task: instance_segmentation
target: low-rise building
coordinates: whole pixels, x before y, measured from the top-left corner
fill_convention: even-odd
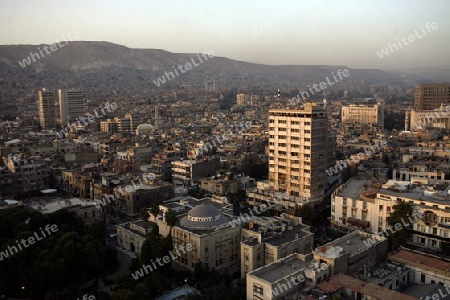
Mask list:
[[[275,262],[293,253],[306,254],[310,253],[314,245],[314,233],[309,232],[310,227],[302,224],[300,217],[282,215],[282,218],[274,217],[254,217],[242,224],[240,253],[241,259],[241,277],[244,277],[247,273],[265,265]]]
[[[146,239],[146,229],[148,235],[154,226],[156,224],[150,221],[136,220],[138,221],[127,222],[116,226],[117,233],[117,237],[118,245],[124,249],[128,251],[136,253],[140,253],[142,249],[142,246]]]
[[[313,253],[316,260],[318,261],[327,263],[330,267],[331,276],[338,273],[351,274],[356,272],[365,265],[370,269],[384,261],[387,257],[388,249],[388,242],[387,238],[376,235],[356,230],[348,234],[324,245],[316,248]]]
[[[302,293],[305,289],[315,287],[316,284],[327,280],[330,271],[328,265],[315,260],[312,254],[305,255],[299,254],[291,254],[285,258],[259,268],[251,272],[246,275],[246,300],[257,299],[261,300],[286,299],[306,299],[306,293]]]
[[[389,261],[390,261],[402,264],[410,269],[408,280],[410,283],[421,284],[430,284],[437,283],[446,286],[450,286],[450,261],[446,259],[425,254],[420,252],[407,250],[399,250],[398,252],[390,254],[388,257]]]

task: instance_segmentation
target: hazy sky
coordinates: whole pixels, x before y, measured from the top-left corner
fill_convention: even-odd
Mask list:
[[[321,0],[273,1],[261,0],[192,1],[170,0],[162,1],[146,0],[0,0],[0,44],[30,44],[51,43],[70,32],[78,31],[82,40],[108,41],[133,48],[156,48],[174,52],[192,53],[213,50],[216,55],[252,62],[271,64],[314,64],[347,65],[352,67],[399,68],[434,67],[450,68],[450,0]],[[381,58],[376,54],[390,43],[397,43],[398,38],[402,47]],[[428,22],[436,22],[439,28],[424,35],[421,28]],[[412,34],[416,29],[421,37],[406,45],[399,40]]]

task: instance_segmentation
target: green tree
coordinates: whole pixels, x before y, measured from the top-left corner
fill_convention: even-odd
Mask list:
[[[177,217],[175,213],[172,209],[170,209],[166,211],[164,216],[165,220],[165,221],[170,228],[169,235],[170,237],[172,233],[172,231],[171,231],[173,227],[176,223],[177,219]]]
[[[312,226],[314,219],[314,214],[315,214],[313,206],[310,204],[304,204],[306,205],[298,206],[295,210],[294,215],[297,216],[302,217],[302,223],[308,225]]]
[[[159,206],[155,204],[151,207],[150,213],[154,216],[155,220],[157,216],[158,215],[160,210],[159,211]]]
[[[412,215],[413,210],[411,205],[407,202],[400,200],[392,207],[393,211],[387,218],[387,223],[392,230],[388,231],[390,233],[388,237],[394,249],[399,248],[402,244],[410,239],[411,235],[408,229],[404,224],[409,224],[408,217]],[[394,229],[396,224],[401,224],[401,230]]]

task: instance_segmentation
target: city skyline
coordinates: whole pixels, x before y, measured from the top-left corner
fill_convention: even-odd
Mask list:
[[[382,69],[440,67],[449,68],[450,64],[445,62],[445,55],[449,49],[449,22],[446,18],[450,9],[450,5],[439,1],[424,4],[418,1],[374,2],[347,1],[343,3],[333,3],[322,1],[317,3],[286,1],[275,4],[263,4],[253,1],[242,2],[232,1],[225,4],[218,4],[201,1],[194,4],[178,2],[171,5],[143,0],[118,1],[69,4],[47,1],[43,4],[26,1],[18,3],[1,4],[0,23],[4,29],[0,35],[0,44],[50,44],[58,40],[62,41],[68,32],[78,32],[82,41],[108,41],[132,48],[161,49],[176,53],[200,53],[205,49],[212,49],[216,55],[244,61],[274,65],[345,65],[361,68],[373,67]],[[41,19],[39,12],[44,9],[47,14],[53,14],[53,18]],[[412,34],[417,35],[413,43],[407,38]],[[432,31],[426,30],[432,23],[437,23]],[[384,52],[383,58],[376,53]]]

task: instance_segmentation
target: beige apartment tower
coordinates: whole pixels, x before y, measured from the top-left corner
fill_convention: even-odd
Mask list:
[[[57,93],[58,93],[59,108],[60,114],[60,124],[66,125],[67,123],[76,121],[80,117],[84,115],[84,111],[85,97],[83,89],[59,89]]]
[[[297,109],[270,109],[269,114],[269,179],[271,188],[275,191],[285,193],[290,196],[294,196],[293,199],[298,198],[308,201],[322,200],[326,186],[327,148],[328,125],[326,107],[320,104],[306,103],[304,107]]]
[[[431,84],[421,84],[415,88],[415,97],[414,110],[431,110],[440,108],[441,104],[445,106],[450,105],[450,83],[435,83]]]
[[[45,129],[52,128],[56,126],[56,119],[57,114],[56,112],[57,94],[53,91],[47,91],[44,89],[38,92],[38,106],[40,126]]]

